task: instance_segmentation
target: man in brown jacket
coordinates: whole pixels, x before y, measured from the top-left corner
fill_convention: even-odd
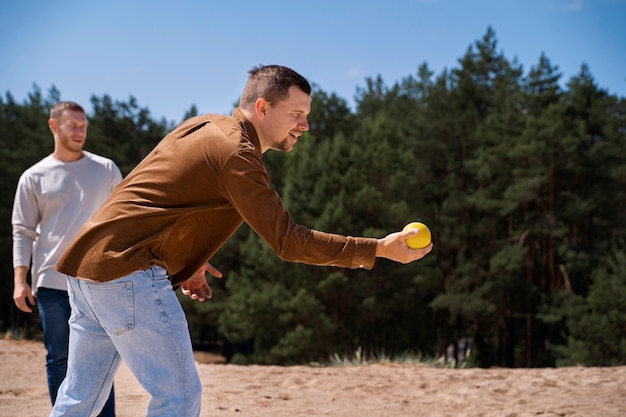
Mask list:
[[[122,359],[151,396],[147,415],[173,415],[196,416],[200,414],[201,386],[195,365],[186,318],[171,286],[181,286],[183,294],[202,301],[212,296],[204,272],[219,278],[222,274],[207,262],[244,221],[284,260],[317,265],[371,269],[378,256],[405,263],[420,259],[432,250],[432,244],[420,250],[408,249],[405,239],[416,234],[416,230],[392,233],[381,239],[345,236],[312,230],[294,223],[276,192],[269,187],[268,176],[261,157],[266,150],[290,151],[308,127],[311,87],[306,79],[289,68],[271,65],[252,68],[239,104],[231,116],[209,114],[188,119],[170,132],[127,177],[83,227],[57,264],[58,271],[68,275],[72,306],[70,354],[67,374],[51,416],[87,416],[102,407],[116,371]]]

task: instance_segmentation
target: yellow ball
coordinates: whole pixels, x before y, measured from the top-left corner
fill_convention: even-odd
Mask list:
[[[424,224],[420,222],[411,222],[404,227],[403,231],[411,229],[418,229],[419,233],[416,235],[406,239],[406,243],[409,248],[414,249],[421,249],[427,247],[431,242],[431,233],[428,227]]]

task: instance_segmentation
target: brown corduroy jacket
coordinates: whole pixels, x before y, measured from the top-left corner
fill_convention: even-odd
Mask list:
[[[344,236],[317,231],[295,224],[283,206],[281,198],[269,185],[267,172],[261,158],[261,147],[255,129],[238,108],[230,116],[210,114],[190,118],[171,131],[154,149],[122,182],[99,209],[84,225],[56,265],[58,271],[73,277],[99,281],[108,281],[154,265],[162,266],[168,271],[173,285],[179,285],[209,260],[244,221],[284,260],[315,265],[372,269],[375,259],[376,239]]]

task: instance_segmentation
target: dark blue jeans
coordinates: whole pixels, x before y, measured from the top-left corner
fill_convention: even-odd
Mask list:
[[[52,404],[54,404],[58,389],[66,375],[69,344],[69,326],[68,322],[71,312],[68,295],[66,291],[39,287],[36,297],[41,325],[43,330],[45,348],[47,352],[46,359],[46,365],[49,391]],[[114,392],[112,388],[109,398],[99,416],[104,417],[115,417],[114,400]]]

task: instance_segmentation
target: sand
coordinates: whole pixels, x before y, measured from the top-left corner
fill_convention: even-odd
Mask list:
[[[529,369],[453,369],[389,363],[354,366],[328,367],[288,366],[239,366],[219,363],[200,353],[196,357],[198,370],[203,384],[202,416],[244,416],[263,417],[290,416],[386,417],[423,416],[433,417],[456,416],[492,416],[497,417],[552,416],[619,417],[626,416],[626,367],[576,367]],[[0,339],[0,417],[46,417],[50,411],[45,372],[45,351],[40,341]],[[149,396],[123,364],[115,378],[117,417],[144,416]]]

